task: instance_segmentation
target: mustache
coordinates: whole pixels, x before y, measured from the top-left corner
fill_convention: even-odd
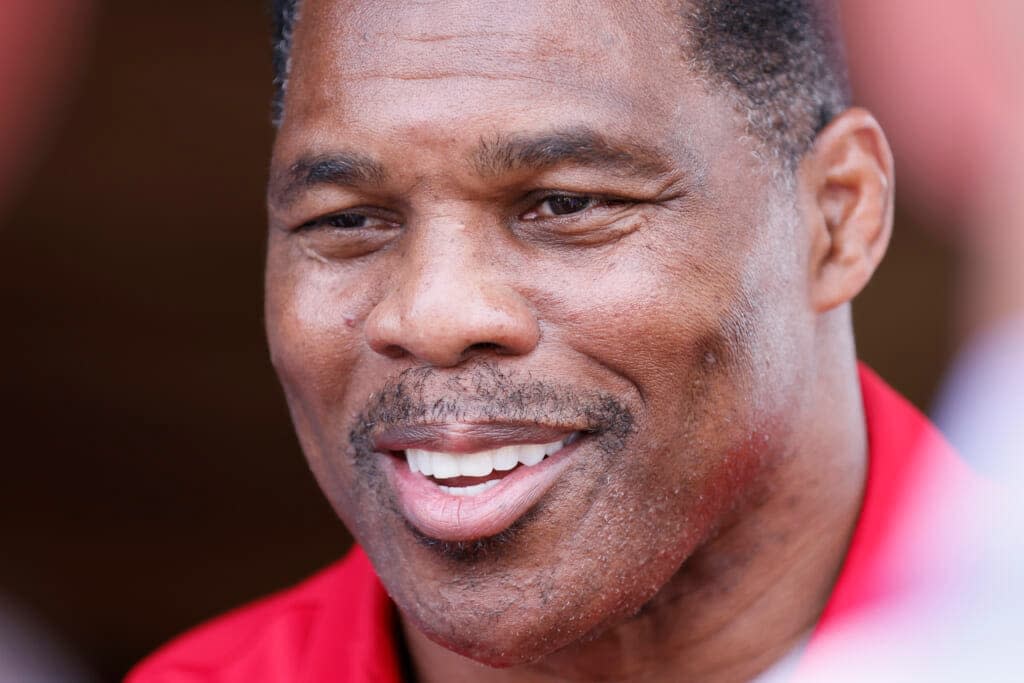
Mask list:
[[[601,448],[610,452],[620,450],[634,429],[635,419],[631,410],[623,401],[608,392],[581,390],[528,376],[515,375],[493,362],[481,360],[455,371],[426,367],[409,368],[386,382],[381,389],[370,396],[350,431],[349,440],[357,456],[373,453],[373,436],[389,428],[432,424],[465,423],[537,424],[585,432],[594,437]]]

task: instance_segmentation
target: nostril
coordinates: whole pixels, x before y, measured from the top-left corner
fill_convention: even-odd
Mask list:
[[[399,345],[395,344],[390,344],[379,348],[377,352],[384,356],[393,359],[399,359],[405,356],[409,353],[406,349]]]
[[[491,342],[479,342],[471,345],[464,349],[461,355],[463,360],[477,355],[506,355],[512,353],[510,349],[500,344]]]
[[[465,348],[465,353],[470,353],[475,351],[484,352],[495,352],[499,353],[503,351],[503,347],[499,344],[490,342],[482,342],[473,344],[466,349]]]

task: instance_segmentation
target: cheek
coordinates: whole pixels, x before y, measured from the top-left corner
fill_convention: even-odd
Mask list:
[[[361,337],[359,331],[359,288],[347,284],[344,280],[329,272],[329,266],[305,263],[276,266],[273,256],[268,264],[265,311],[268,340],[273,364],[284,387],[293,411],[300,405],[304,411],[322,419],[339,403],[346,392],[348,379],[359,354]]]
[[[770,399],[774,384],[763,360],[773,352],[765,342],[763,316],[769,302],[764,302],[764,275],[771,267],[757,261],[741,229],[707,221],[718,228],[671,241],[665,239],[629,250],[630,257],[610,259],[588,272],[563,270],[554,292],[584,292],[575,297],[546,295],[548,327],[553,340],[630,383],[642,400],[630,449],[606,478],[610,485],[587,493],[586,499],[600,501],[595,511],[607,528],[630,528],[629,541],[645,545],[645,554],[654,557],[666,551],[678,559],[680,548],[693,547],[693,535],[704,537],[734,501],[746,494],[776,443],[775,410]],[[570,288],[569,279],[588,282],[586,288]],[[623,515],[620,511],[631,508],[645,514]],[[661,521],[653,527],[644,522],[653,518]]]
[[[338,512],[347,518],[344,510],[354,476],[350,457],[338,457],[347,450],[347,408],[345,400],[350,392],[354,368],[359,360],[361,345],[358,316],[349,311],[358,310],[358,289],[346,286],[317,265],[289,263],[280,267],[271,255],[267,271],[265,316],[269,346],[274,367],[283,387],[296,433],[309,464],[321,487]]]
[[[545,281],[557,283],[543,298],[550,303],[544,315],[550,335],[563,345],[615,372],[633,385],[652,410],[665,410],[691,394],[722,394],[708,390],[708,383],[737,380],[746,373],[756,339],[755,310],[746,284],[749,262],[742,249],[732,247],[723,237],[706,238],[699,233],[688,239],[662,240],[631,245],[627,255],[554,273]]]

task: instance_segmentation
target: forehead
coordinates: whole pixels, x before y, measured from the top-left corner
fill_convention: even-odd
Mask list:
[[[678,34],[671,14],[660,3],[649,0],[627,3],[587,0],[518,0],[514,2],[488,0],[396,1],[348,2],[337,0],[302,0],[297,42],[310,41],[309,46],[321,56],[343,62],[350,73],[379,74],[383,72],[413,78],[440,67],[472,66],[508,75],[531,75],[538,71],[547,76],[565,76],[578,72],[581,59],[600,72],[610,65],[620,66],[639,52],[652,56],[659,51],[658,41]]]
[[[413,133],[418,125],[447,121],[455,131],[458,124],[474,125],[484,121],[499,128],[526,130],[541,124],[568,127],[582,122],[625,133],[638,129],[671,125],[680,106],[699,111],[700,97],[686,73],[679,30],[681,20],[667,4],[653,0],[626,3],[565,0],[410,2],[341,2],[329,0],[304,0],[293,42],[291,73],[282,134],[291,128],[314,129],[327,136],[326,124],[369,131],[397,127]],[[679,97],[687,82],[691,90],[687,97]]]

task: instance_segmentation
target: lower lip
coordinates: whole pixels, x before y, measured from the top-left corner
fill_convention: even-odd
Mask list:
[[[404,457],[386,457],[385,469],[398,495],[399,507],[406,518],[418,531],[433,539],[452,542],[477,540],[497,535],[511,526],[538,502],[552,486],[570,461],[568,456],[578,445],[578,441],[564,447],[534,466],[519,465],[490,489],[473,496],[456,496],[445,493],[431,479],[410,470]]]

